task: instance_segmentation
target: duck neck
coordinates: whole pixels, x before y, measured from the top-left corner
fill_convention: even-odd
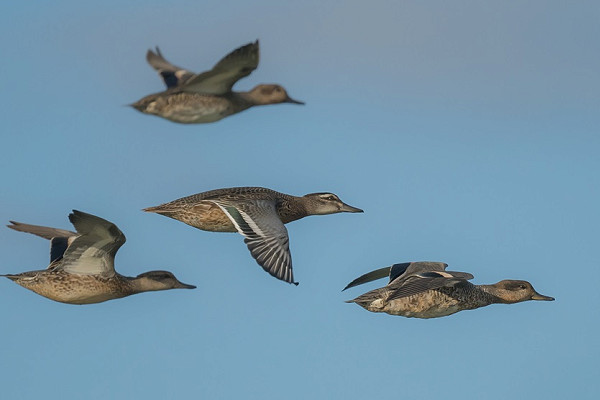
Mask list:
[[[299,197],[282,194],[282,198],[277,205],[277,211],[280,218],[284,224],[293,221],[300,219],[309,215],[311,215],[308,208],[306,203]]]
[[[233,92],[231,99],[236,105],[239,110],[244,110],[256,105],[260,105],[264,103],[262,103],[254,96],[252,92]]]
[[[477,289],[482,293],[482,298],[486,300],[488,304],[507,303],[511,303],[505,300],[502,296],[501,292],[498,288],[493,285],[476,285]]]
[[[128,286],[132,292],[132,294],[140,293],[150,291],[164,290],[164,286],[157,282],[144,277],[128,277],[127,280]]]

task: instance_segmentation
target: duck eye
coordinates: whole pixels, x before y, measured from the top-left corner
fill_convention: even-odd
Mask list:
[[[526,285],[519,285],[519,289],[526,289],[527,288]]]

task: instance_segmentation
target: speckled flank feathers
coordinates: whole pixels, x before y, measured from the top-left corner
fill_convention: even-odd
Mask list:
[[[178,281],[172,273],[167,271],[152,271],[141,274],[136,277],[128,277],[118,274],[114,268],[114,257],[119,248],[125,243],[125,237],[117,226],[101,218],[75,210],[68,216],[78,232],[15,222],[11,221],[12,225],[7,225],[12,229],[33,234],[51,240],[51,262],[47,269],[14,274],[1,275],[40,295],[55,301],[72,304],[91,304],[119,298],[142,292],[183,288],[196,288]]]
[[[294,281],[288,234],[284,224],[311,215],[320,215],[344,212],[362,212],[362,210],[345,204],[333,193],[313,193],[300,197],[284,194],[262,187],[235,187],[237,188],[218,189],[185,197],[157,206],[144,209],[144,211],[158,213],[180,221],[202,230],[220,232],[238,232],[245,237],[245,241],[252,255],[263,269],[273,276],[286,282],[298,284]]]
[[[398,264],[368,273],[356,279],[344,288],[345,289],[382,278],[389,273],[390,281],[386,287],[370,291],[348,302],[355,303],[371,312],[380,312],[407,317],[424,318],[435,318],[450,315],[460,311],[474,309],[497,303],[511,304],[531,300],[541,300],[552,301],[554,298],[538,294],[529,282],[517,280],[505,280],[492,285],[474,285],[467,281],[473,277],[470,273],[451,271],[446,271],[447,264],[436,262],[414,262]]]

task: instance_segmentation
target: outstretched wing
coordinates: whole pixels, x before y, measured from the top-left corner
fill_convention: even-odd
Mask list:
[[[78,235],[77,233],[67,230],[42,226],[21,223],[14,221],[8,221],[12,224],[6,226],[14,230],[29,233],[50,240],[50,261],[51,263],[62,258],[64,253],[70,244]]]
[[[55,228],[34,225],[22,223],[14,221],[8,221],[12,224],[6,226],[14,230],[29,233],[49,240],[56,237],[65,237],[76,236],[77,233],[67,230]]]
[[[361,276],[357,278],[348,284],[342,291],[366,283],[389,276],[391,267],[385,267],[380,269],[372,271]]]
[[[148,50],[146,57],[147,61],[159,74],[162,78],[167,88],[172,88],[183,84],[195,75],[194,73],[172,64],[165,59],[161,53],[158,47],[156,47],[156,52]]]
[[[365,274],[348,284],[345,289],[385,277],[389,275],[389,282],[386,288],[391,293],[387,300],[391,300],[409,296],[429,290],[447,286],[452,286],[473,278],[471,274],[463,272],[451,271],[445,271],[448,265],[440,262],[412,262],[395,264],[389,267],[382,268]]]
[[[347,285],[342,291],[346,290],[346,289],[366,283],[389,276],[389,282],[391,282],[404,273],[411,263],[399,263],[391,266],[372,271],[361,276],[357,278]]]
[[[221,95],[230,92],[234,84],[240,79],[248,75],[257,68],[259,60],[259,45],[258,41],[248,44],[237,49],[230,53],[222,59],[210,70],[194,76],[181,85],[182,90],[186,91],[206,94]]]
[[[79,211],[73,209],[73,213],[69,214],[69,219],[76,229],[79,236],[70,245],[65,252],[62,259],[56,268],[60,268],[70,273],[85,275],[101,275],[107,277],[115,275],[114,264],[114,258],[117,251],[126,241],[124,234],[120,231],[116,225],[99,217]]]
[[[207,200],[213,202],[221,208],[233,223],[239,233],[245,236],[245,241],[252,255],[263,269],[276,278],[297,285],[293,278],[292,263],[289,247],[289,240],[287,230],[277,214],[274,200],[262,200],[227,202],[219,200]]]

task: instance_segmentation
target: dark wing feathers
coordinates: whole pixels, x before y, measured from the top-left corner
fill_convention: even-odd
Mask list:
[[[410,296],[429,290],[436,289],[441,287],[450,286],[454,283],[461,281],[461,279],[454,279],[440,276],[436,277],[425,277],[425,278],[414,276],[407,278],[395,291],[393,286],[389,286],[388,289],[392,290],[391,293],[387,299],[387,301]]]
[[[158,47],[156,47],[156,52],[148,50],[146,57],[147,61],[159,74],[168,88],[172,88],[183,84],[195,75],[194,73],[170,63],[163,56]]]
[[[292,262],[289,247],[289,241],[287,230],[277,214],[274,201],[256,200],[251,202],[240,201],[232,202],[214,201],[228,216],[240,234],[244,236],[244,240],[253,257],[264,270],[273,276],[289,283],[298,284],[293,277]]]
[[[399,263],[391,266],[372,271],[363,275],[349,283],[342,291],[346,290],[346,289],[366,283],[389,276],[389,283],[390,283],[400,276],[405,273],[407,269],[412,263]]]
[[[389,279],[389,283],[390,283],[400,276],[406,272],[408,268],[412,263],[397,263],[399,264],[395,264],[390,267]]]
[[[438,262],[421,261],[417,262],[410,262],[403,275],[408,276],[417,274],[428,271],[444,271],[448,265],[444,263]]]
[[[404,277],[397,280],[389,284],[387,288],[391,292],[387,299],[389,301],[410,296],[429,290],[437,289],[443,287],[451,287],[473,278],[471,274],[462,272],[446,271],[440,271],[426,270],[417,274]]]
[[[360,285],[369,282],[379,279],[383,278],[389,275],[392,267],[385,267],[380,269],[372,271],[361,276],[357,278],[348,284],[342,291],[346,290],[346,289]]]
[[[234,84],[240,79],[250,74],[258,66],[259,58],[259,45],[258,41],[245,45],[233,51],[220,60],[211,70],[203,72],[194,76],[181,85],[182,90],[205,94],[222,95],[230,92]]]
[[[58,261],[62,258],[69,245],[70,238],[66,237],[55,237],[50,240],[51,245],[50,252],[50,262]]]
[[[50,263],[61,259],[68,246],[78,235],[76,232],[55,228],[26,224],[14,221],[10,221],[11,225],[6,226],[17,231],[29,233],[50,240]]]
[[[410,296],[426,291],[443,287],[454,286],[473,278],[472,274],[464,272],[452,271],[445,271],[447,264],[438,262],[414,262],[410,263],[402,263],[379,269],[365,274],[348,284],[345,289],[378,279],[382,278],[389,274],[390,280],[388,284],[384,289],[390,293],[387,299],[387,301]]]

